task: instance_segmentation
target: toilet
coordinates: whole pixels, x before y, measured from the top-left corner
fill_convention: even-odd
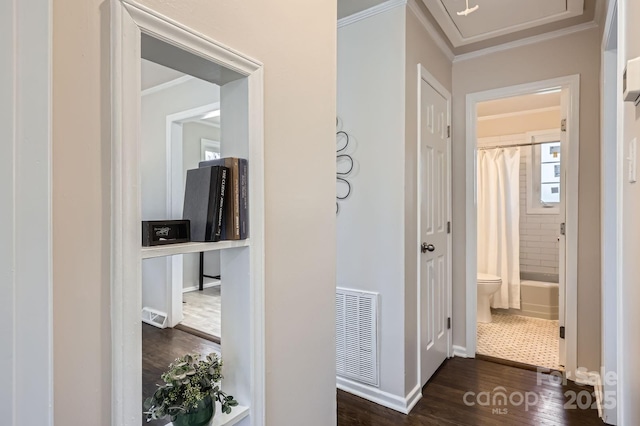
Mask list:
[[[486,323],[492,322],[491,309],[490,311],[491,296],[500,289],[502,282],[500,277],[493,275],[482,273],[477,273],[477,322]]]

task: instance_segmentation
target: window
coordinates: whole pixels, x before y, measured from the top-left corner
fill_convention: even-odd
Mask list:
[[[527,182],[526,187],[527,197],[527,214],[558,214],[561,191],[561,177],[562,173],[560,135],[558,131],[527,133],[527,140],[533,143],[525,155],[527,156]]]
[[[558,204],[560,201],[560,141],[538,145],[540,153],[540,201],[543,206],[554,204]]]

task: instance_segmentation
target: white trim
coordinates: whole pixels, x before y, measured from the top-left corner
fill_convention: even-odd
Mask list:
[[[580,75],[573,75],[558,78],[468,94],[466,98],[465,197],[466,211],[465,215],[466,229],[466,241],[465,245],[466,263],[466,341],[467,353],[475,355],[477,344],[477,305],[477,285],[476,281],[477,267],[477,215],[476,192],[476,143],[477,103],[512,96],[528,94],[551,87],[568,87],[570,91],[570,99],[568,109],[568,135],[569,154],[566,162],[568,169],[567,177],[566,218],[566,311],[565,319],[566,335],[566,371],[570,374],[576,371],[577,365],[577,258],[578,242],[577,238],[578,224],[578,198],[579,123]]]
[[[551,40],[579,32],[588,30],[599,27],[597,23],[592,21],[573,26],[517,40],[478,50],[463,54],[456,55],[453,62],[458,62],[473,59],[487,55],[507,50],[518,48],[529,45]]]
[[[478,121],[483,121],[499,119],[514,117],[524,115],[548,112],[555,111],[559,111],[561,106],[552,106],[550,107],[546,107],[542,108],[532,109],[521,111],[517,111],[492,115],[478,116]]]
[[[617,383],[600,383],[600,398],[599,411],[604,422],[608,424],[622,424],[622,407],[624,403],[620,391],[620,385],[626,379],[622,375],[622,366],[620,362],[622,351],[621,327],[618,326],[621,307],[622,250],[623,239],[622,226],[623,202],[622,198],[624,183],[622,178],[624,151],[624,143],[619,143],[624,131],[623,125],[624,109],[621,97],[622,89],[622,78],[619,72],[621,54],[618,48],[625,41],[620,39],[617,32],[621,22],[617,22],[618,5],[616,0],[611,0],[608,5],[601,48],[601,171],[601,260],[602,264],[601,315],[601,356],[602,372],[605,376],[611,372],[617,372]],[[616,395],[617,403],[613,406],[602,406],[603,391],[606,396]]]
[[[497,29],[473,36],[468,37],[464,37],[455,22],[451,17],[448,10],[440,0],[424,0],[434,18],[440,25],[454,47],[457,47],[481,41],[546,24],[581,15],[583,14],[584,4],[584,0],[566,0],[567,9],[565,11],[549,16]]]
[[[53,360],[52,211],[52,0],[36,0],[29,2],[11,0],[2,3],[0,17],[0,53],[4,59],[0,75],[0,219],[4,227],[3,237],[0,242],[0,337],[3,341],[0,356],[7,372],[0,385],[0,406],[5,422],[12,426],[25,425],[53,425],[53,381],[54,371]]]
[[[140,100],[141,36],[143,32],[175,45],[245,76],[248,89],[248,141],[249,161],[252,165],[250,177],[251,199],[250,206],[251,228],[251,243],[249,247],[235,250],[249,250],[248,303],[246,321],[249,331],[245,340],[250,347],[236,348],[231,339],[226,345],[224,351],[230,354],[227,367],[240,357],[248,359],[249,364],[241,374],[228,374],[236,377],[226,381],[227,389],[236,396],[250,400],[250,425],[257,426],[265,425],[265,404],[264,233],[263,82],[263,65],[247,57],[145,7],[131,1],[111,0],[111,61],[112,121],[111,280],[112,370],[111,421],[114,426],[138,426],[141,421],[140,399],[141,391],[141,336],[140,317],[141,295],[140,200]],[[241,349],[239,356],[232,351]]]
[[[604,413],[603,398],[604,394],[604,390],[602,380],[600,374],[596,372],[591,372],[590,375],[591,376],[590,381],[594,387],[594,391],[596,399],[596,403],[599,417],[603,418]]]
[[[447,125],[451,126],[451,117],[452,97],[450,92],[421,64],[417,64],[417,121],[416,160],[417,179],[416,186],[417,190],[416,203],[416,231],[419,239],[421,234],[421,182],[419,177],[421,168],[420,164],[421,150],[421,122],[422,118],[421,111],[421,84],[423,80],[433,87],[447,102]],[[421,315],[421,252],[416,250],[417,260],[416,264],[417,312],[417,369],[417,386],[421,388],[424,384],[422,380],[422,370]],[[447,316],[452,319],[452,299],[453,295],[452,288],[452,233],[448,233],[447,238],[448,247],[447,254],[448,259],[447,272],[448,277],[447,288],[448,297],[447,310]],[[452,170],[451,133],[447,139],[448,170],[447,183],[448,190],[447,221],[451,222],[452,208],[452,189],[451,184]],[[451,357],[453,352],[453,326],[447,331],[447,357]]]
[[[446,40],[441,36],[437,30],[428,20],[423,11],[420,7],[417,2],[419,0],[408,0],[407,4],[409,9],[413,13],[424,28],[431,37],[434,42],[451,62],[455,57],[454,53],[449,46]]]
[[[195,77],[189,75],[185,75],[169,81],[164,83],[159,84],[148,88],[141,91],[141,96],[145,96],[160,92],[179,85],[187,82],[194,79]]]
[[[340,28],[357,22],[371,17],[395,8],[401,6],[407,5],[407,0],[388,0],[384,2],[364,10],[342,18],[337,20],[337,27]]]
[[[336,376],[336,385],[338,389],[360,397],[377,404],[394,410],[407,415],[422,397],[421,389],[420,385],[415,387],[404,397],[399,396],[383,391],[378,388],[342,377]]]
[[[203,284],[203,288],[205,289],[207,288],[216,287],[221,285],[221,280],[218,279],[214,282],[212,282]],[[198,286],[191,286],[193,287],[189,287],[183,288],[182,293],[186,293],[200,290]]]
[[[453,356],[456,357],[469,358],[474,358],[476,354],[471,354],[471,357],[468,353],[466,348],[461,346],[455,345],[453,345]]]

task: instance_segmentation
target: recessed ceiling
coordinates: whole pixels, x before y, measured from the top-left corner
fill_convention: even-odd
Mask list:
[[[580,26],[586,28],[590,25],[598,25],[604,12],[605,0],[469,0],[469,7],[479,6],[478,10],[466,16],[458,16],[456,13],[466,8],[465,0],[408,0],[408,2],[415,2],[426,20],[435,30],[455,56],[461,55],[515,41],[539,36],[543,34]],[[338,0],[338,20],[394,0]]]
[[[479,6],[477,10],[466,16],[457,15],[466,8],[465,0],[423,0],[430,12],[443,30],[454,47],[466,45],[499,36],[547,24],[582,15],[584,11],[584,0],[469,0],[469,7]]]

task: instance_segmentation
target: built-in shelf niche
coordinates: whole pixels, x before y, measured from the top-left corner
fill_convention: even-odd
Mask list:
[[[264,283],[263,260],[264,231],[263,192],[263,73],[261,64],[166,18],[150,9],[131,1],[113,0],[112,5],[112,63],[111,76],[112,98],[112,285],[112,425],[137,426],[142,422],[141,397],[141,265],[143,260],[206,251],[219,250],[221,258],[221,273],[226,278],[221,293],[226,305],[222,313],[223,357],[225,362],[223,388],[241,403],[229,416],[218,412],[212,425],[264,425]],[[221,86],[220,105],[225,112],[221,118],[221,154],[249,159],[249,214],[251,238],[243,241],[224,241],[213,243],[191,243],[141,248],[140,140],[140,71],[142,57]]]

